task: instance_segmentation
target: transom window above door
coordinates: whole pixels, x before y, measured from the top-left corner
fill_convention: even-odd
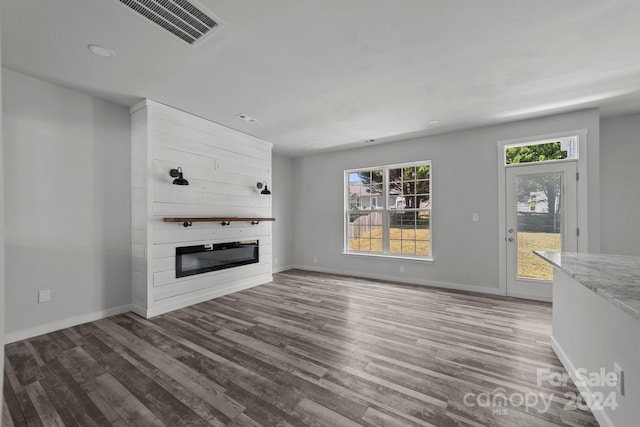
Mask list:
[[[505,165],[510,165],[530,163],[546,162],[562,160],[578,160],[578,136],[572,136],[557,139],[538,141],[532,141],[523,143],[504,145],[505,154],[504,152]]]
[[[431,259],[432,252],[431,223],[432,202],[431,197],[431,161],[422,161],[413,163],[399,164],[345,171],[345,253],[394,257],[406,257],[422,259]]]

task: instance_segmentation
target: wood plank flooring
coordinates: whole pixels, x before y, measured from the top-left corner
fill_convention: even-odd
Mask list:
[[[566,392],[576,392],[575,386],[552,387],[545,381],[538,387],[536,368],[547,368],[553,372],[565,372],[550,347],[551,311],[550,304],[292,270],[275,275],[274,282],[146,320],[129,313],[6,345],[2,427],[19,426],[361,426],[597,426],[590,412],[564,410]],[[527,409],[518,398],[541,395],[553,398],[546,412],[542,403]],[[514,398],[504,406],[478,406],[483,397],[500,395]]]

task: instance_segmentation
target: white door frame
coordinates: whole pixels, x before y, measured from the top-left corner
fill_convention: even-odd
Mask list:
[[[497,141],[497,148],[498,166],[497,170],[498,176],[498,244],[499,251],[498,266],[499,287],[500,294],[507,295],[507,240],[506,214],[507,210],[506,201],[506,181],[505,146],[515,144],[556,139],[574,136],[578,136],[578,159],[576,163],[579,178],[577,184],[577,225],[580,230],[580,234],[578,238],[578,252],[588,252],[588,191],[587,184],[588,180],[587,161],[587,143],[588,129],[581,129],[507,140]]]

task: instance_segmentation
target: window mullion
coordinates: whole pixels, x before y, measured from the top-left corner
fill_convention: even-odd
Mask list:
[[[388,206],[389,197],[389,193],[388,189],[389,185],[389,168],[386,166],[383,170],[383,201],[384,199],[383,207],[384,205],[383,214],[383,240],[382,244],[383,248],[383,254],[390,254],[390,230],[389,232],[390,225],[389,204]]]
[[[430,161],[398,164],[362,169],[345,170],[345,184],[344,253],[392,257],[405,257],[430,259],[432,253],[431,234],[431,191],[432,181]],[[425,203],[424,216],[421,209],[422,203]]]

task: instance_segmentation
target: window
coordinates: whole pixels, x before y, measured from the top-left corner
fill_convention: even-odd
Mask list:
[[[547,162],[557,160],[573,160],[578,159],[578,140],[577,136],[572,136],[555,140],[539,141],[507,145],[504,147],[505,153],[505,165],[541,162]]]
[[[345,253],[378,255],[396,257],[430,258],[432,253],[430,228],[431,216],[431,161],[421,162],[345,171]]]

